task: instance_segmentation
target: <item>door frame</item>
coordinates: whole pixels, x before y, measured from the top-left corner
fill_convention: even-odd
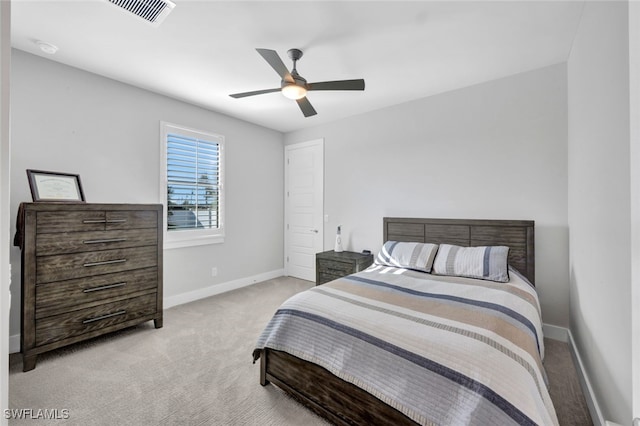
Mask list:
[[[324,250],[324,165],[324,138],[319,138],[308,141],[285,145],[284,154],[284,191],[283,195],[284,205],[284,221],[283,225],[284,237],[284,253],[283,257],[284,269],[284,275],[289,277],[289,264],[288,260],[289,250],[288,232],[287,225],[289,221],[289,212],[287,195],[289,188],[288,182],[289,180],[288,157],[290,150],[315,146],[320,146],[322,155],[321,161],[322,163],[320,180],[322,183],[322,203],[321,207],[322,213],[322,219],[319,226],[319,235],[321,236],[322,250]]]

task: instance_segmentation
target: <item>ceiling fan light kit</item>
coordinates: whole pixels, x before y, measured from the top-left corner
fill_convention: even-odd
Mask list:
[[[305,117],[316,115],[317,113],[309,101],[306,97],[307,91],[322,90],[364,90],[365,84],[363,79],[330,81],[314,83],[307,83],[306,79],[300,76],[296,68],[297,61],[302,57],[303,53],[300,49],[291,49],[287,52],[289,57],[293,62],[293,67],[290,72],[280,58],[276,51],[267,49],[262,49],[258,48],[257,51],[277,73],[281,78],[281,85],[280,89],[275,88],[234,94],[229,95],[234,98],[239,98],[281,91],[282,94],[289,99],[295,100]]]
[[[307,92],[307,88],[293,84],[288,84],[282,87],[281,92],[283,95],[285,97],[292,100],[297,100],[302,98],[306,96]]]

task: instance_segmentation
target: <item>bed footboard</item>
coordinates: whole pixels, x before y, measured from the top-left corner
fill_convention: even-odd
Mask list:
[[[277,386],[317,414],[338,425],[371,424],[416,425],[414,421],[370,394],[354,385],[344,381],[335,376],[327,370],[321,367],[280,351],[265,349],[261,352],[260,384],[264,386],[271,383]]]

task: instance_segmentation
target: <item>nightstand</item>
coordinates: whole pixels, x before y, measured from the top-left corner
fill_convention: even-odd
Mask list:
[[[373,255],[347,251],[337,252],[332,250],[316,254],[316,286],[363,270],[370,266],[373,262]]]

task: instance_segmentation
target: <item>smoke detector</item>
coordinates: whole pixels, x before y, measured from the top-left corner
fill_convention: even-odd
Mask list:
[[[156,26],[158,26],[174,8],[175,4],[168,0],[106,0],[109,2],[135,15]]]
[[[45,42],[40,40],[36,40],[35,43],[40,49],[42,51],[45,53],[52,55],[56,53],[58,49],[58,47],[50,43]]]

